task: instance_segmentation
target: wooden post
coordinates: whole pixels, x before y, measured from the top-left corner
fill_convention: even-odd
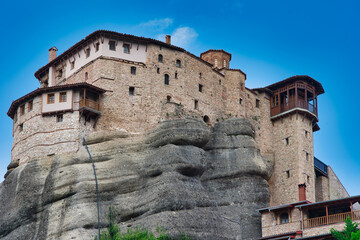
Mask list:
[[[328,206],[326,206],[326,224],[328,224]]]

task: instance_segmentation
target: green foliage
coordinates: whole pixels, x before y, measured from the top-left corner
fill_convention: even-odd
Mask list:
[[[110,206],[108,217],[109,221],[109,225],[108,230],[106,230],[101,233],[100,240],[190,240],[192,239],[186,236],[187,235],[182,235],[181,237],[174,239],[175,238],[170,238],[168,234],[166,234],[164,229],[158,227],[157,229],[157,233],[158,237],[157,237],[151,232],[148,230],[149,229],[136,227],[135,229],[128,229],[127,232],[123,233],[118,225],[115,224],[115,216],[113,212],[113,210]],[[94,240],[98,240],[97,235]]]
[[[330,231],[333,236],[334,237],[338,240],[360,240],[360,233],[359,224],[357,223],[352,222],[351,218],[349,216],[346,220],[345,218],[345,227],[343,231],[338,231],[332,228]]]

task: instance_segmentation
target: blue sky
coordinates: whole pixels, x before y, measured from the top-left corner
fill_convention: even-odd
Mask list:
[[[0,11],[0,27],[1,31],[0,46],[1,53],[0,64],[2,72],[0,83],[0,132],[0,182],[10,160],[10,155],[12,140],[12,121],[6,114],[12,101],[39,87],[38,82],[32,74],[48,62],[48,48],[55,46],[59,49],[59,54],[95,30],[104,29],[164,40],[164,34],[172,34],[174,44],[180,46],[197,55],[209,49],[223,49],[233,54],[230,68],[239,68],[248,74],[246,84],[249,88],[266,86],[294,75],[305,74],[317,79],[324,87],[326,93],[319,97],[319,125],[321,130],[314,134],[315,156],[332,167],[351,195],[360,195],[359,177],[360,169],[360,149],[358,140],[360,133],[358,102],[358,89],[360,89],[360,13],[360,3],[354,0],[333,1],[246,0],[210,1],[177,1],[173,0],[161,1],[70,1],[66,0],[53,2],[47,1],[2,1]]]

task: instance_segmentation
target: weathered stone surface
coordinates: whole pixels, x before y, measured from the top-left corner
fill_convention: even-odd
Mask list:
[[[216,124],[211,130],[200,120],[187,119],[162,122],[153,132],[146,135],[135,135],[112,132],[86,136],[90,151],[95,162],[99,184],[102,227],[106,227],[108,207],[113,206],[117,221],[123,229],[136,226],[144,226],[154,230],[158,227],[164,227],[172,235],[186,233],[196,239],[257,239],[261,233],[260,215],[255,209],[267,206],[270,200],[268,184],[266,180],[270,177],[272,169],[271,161],[263,160],[254,142],[251,123],[240,119],[232,119]],[[15,168],[0,186],[0,238],[5,240],[20,239],[92,239],[96,235],[97,219],[95,184],[91,162],[85,148],[81,147],[78,152],[32,160]]]

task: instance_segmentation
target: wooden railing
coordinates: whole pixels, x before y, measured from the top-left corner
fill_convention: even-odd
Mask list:
[[[336,214],[325,216],[315,218],[305,219],[304,222],[304,228],[309,228],[313,227],[320,226],[337,223],[344,222],[345,219],[349,217],[351,217],[352,220],[359,220],[360,218],[360,211],[355,211],[351,212],[348,212]]]
[[[277,106],[271,108],[271,116],[274,116],[283,112],[285,112],[294,108],[302,108],[308,110],[316,115],[317,115],[317,111],[316,107],[312,104],[304,100],[298,100],[297,102],[294,100],[290,100],[286,103],[284,103]]]
[[[81,99],[80,102],[80,108],[83,107],[87,107],[95,110],[100,111],[100,109],[99,102],[94,101],[89,99]]]

